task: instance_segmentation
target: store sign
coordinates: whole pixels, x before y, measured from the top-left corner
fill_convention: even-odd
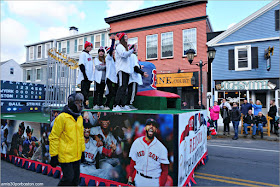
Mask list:
[[[193,73],[175,73],[173,74],[157,74],[157,82],[156,86],[159,87],[181,87],[194,86],[191,83],[191,78],[193,77]]]
[[[275,89],[276,85],[270,82],[268,81],[270,80],[251,80],[247,81],[224,81],[220,84],[217,84],[216,87],[217,90],[271,90]]]

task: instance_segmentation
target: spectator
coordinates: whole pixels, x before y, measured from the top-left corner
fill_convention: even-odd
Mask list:
[[[258,101],[257,99],[256,104],[253,104],[252,100],[251,102],[252,106],[254,109],[254,116],[257,116],[260,111],[261,113],[262,109],[262,104],[259,99]]]
[[[229,109],[227,110],[229,110],[233,109],[232,108],[230,104],[225,100],[227,99],[223,99],[221,104],[220,105],[220,109],[222,109],[224,105],[225,106]]]
[[[258,131],[262,132],[261,133],[261,138],[263,138],[263,128],[266,124],[267,122],[266,118],[263,114],[262,112],[259,112],[257,116],[256,117],[256,123],[258,127]]]
[[[256,123],[254,115],[252,114],[252,110],[249,110],[247,115],[243,116],[243,124],[245,133],[245,137],[247,137],[248,133],[247,128],[249,126],[251,126],[253,130],[253,133],[252,138],[255,139],[256,130],[256,126],[255,122]]]
[[[184,101],[182,104],[182,109],[187,109],[188,107],[187,106],[187,102]]]
[[[194,109],[205,109],[205,106],[203,104],[201,107],[201,100],[200,102],[199,100],[198,105],[195,106]]]
[[[221,110],[221,115],[223,119],[224,127],[224,131],[223,135],[226,135],[226,132],[228,137],[230,133],[230,126],[229,128],[230,118],[230,114],[229,110],[226,106],[225,104]]]
[[[34,152],[35,152],[35,147],[39,147],[40,143],[36,137],[31,135],[33,134],[33,129],[30,129],[30,128],[28,125],[26,131],[27,137],[23,143],[23,157],[27,158],[31,158],[32,157]]]
[[[277,134],[278,132],[278,125],[279,124],[275,123],[275,117],[277,113],[277,108],[275,104],[275,100],[271,100],[270,103],[270,108],[268,114],[268,116],[272,118],[270,121],[270,132],[273,133],[273,127],[274,129],[274,133]]]
[[[233,103],[233,106],[231,114],[231,118],[233,125],[235,134],[233,138],[231,139],[236,140],[238,139],[238,128],[240,120],[241,114],[239,108],[238,108],[236,103]]]
[[[252,109],[252,104],[250,103],[248,103],[247,99],[245,99],[243,104],[241,106],[241,110],[240,108],[241,114],[246,115],[250,109],[251,111]]]
[[[7,152],[8,145],[7,141],[8,129],[7,128],[5,129],[1,129],[1,153],[6,154]]]
[[[210,116],[211,120],[212,120],[215,127],[216,131],[218,131],[218,127],[217,120],[219,119],[220,107],[218,105],[217,101],[214,101],[214,106],[210,107],[209,106]]]
[[[23,139],[22,137],[24,133],[25,128],[24,123],[23,121],[19,126],[18,131],[19,132],[14,133],[12,138],[10,154],[13,155],[17,156],[21,156],[22,147]]]

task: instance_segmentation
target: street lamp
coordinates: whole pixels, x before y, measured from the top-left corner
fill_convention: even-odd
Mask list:
[[[200,98],[201,104],[200,109],[202,109],[202,67],[208,63],[204,63],[204,65],[202,60],[200,60],[199,63],[194,64],[200,67],[200,94],[201,92]],[[210,64],[214,60],[216,52],[215,48],[211,47],[209,47],[207,51],[208,61]],[[188,49],[186,53],[186,55],[190,64],[192,64],[194,57],[195,52],[194,49]]]

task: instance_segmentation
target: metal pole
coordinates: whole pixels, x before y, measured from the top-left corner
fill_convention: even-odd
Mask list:
[[[199,63],[200,69],[200,98],[201,104],[200,109],[202,109],[202,69],[203,63],[201,59]]]

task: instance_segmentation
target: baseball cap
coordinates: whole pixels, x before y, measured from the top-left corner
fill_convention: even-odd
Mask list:
[[[158,124],[155,119],[151,118],[150,118],[146,120],[146,125],[151,125],[151,124],[157,128],[158,128]]]

